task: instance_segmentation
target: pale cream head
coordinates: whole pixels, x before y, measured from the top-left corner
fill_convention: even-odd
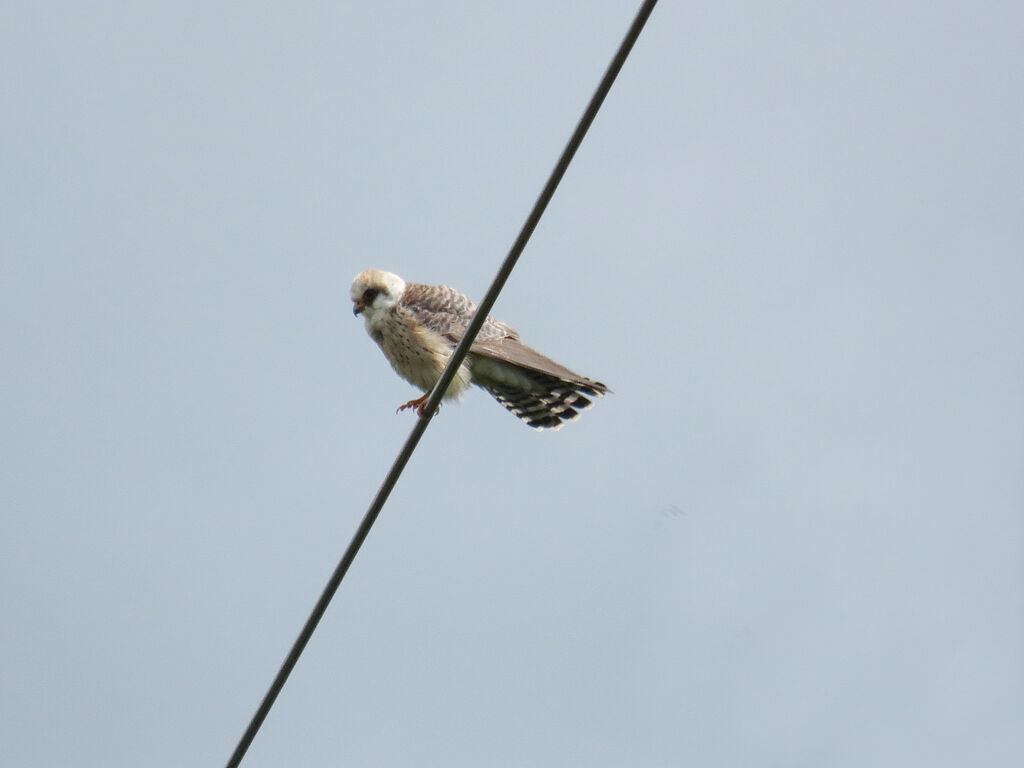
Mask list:
[[[383,312],[394,306],[400,299],[405,289],[406,284],[399,276],[385,271],[370,269],[362,272],[354,278],[350,291],[350,295],[353,302],[353,311],[355,315],[363,314],[368,325],[372,325],[374,320]]]

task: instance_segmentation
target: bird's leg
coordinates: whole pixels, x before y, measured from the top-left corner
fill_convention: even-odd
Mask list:
[[[428,392],[418,398],[413,399],[397,408],[396,413],[401,412],[410,408],[415,408],[418,415],[423,416],[424,408],[430,394],[429,390]]]

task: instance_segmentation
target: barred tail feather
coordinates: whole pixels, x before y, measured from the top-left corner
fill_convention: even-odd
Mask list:
[[[492,382],[482,385],[501,405],[532,428],[539,430],[549,429],[557,430],[566,423],[577,419],[582,411],[591,407],[593,403],[587,396],[600,398],[608,389],[595,381],[595,386],[574,383],[548,376],[537,377],[536,388],[529,389],[505,386]]]

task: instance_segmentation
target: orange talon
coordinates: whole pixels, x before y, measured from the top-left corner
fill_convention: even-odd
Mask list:
[[[428,398],[430,393],[429,392],[400,406],[396,409],[396,414],[410,408],[415,408],[419,416],[423,416],[424,407]]]
[[[400,406],[396,409],[396,414],[403,411],[411,408],[415,408],[417,413],[420,417],[424,417],[426,403],[429,398],[430,392],[429,392]],[[440,411],[440,404],[435,412],[435,414]]]

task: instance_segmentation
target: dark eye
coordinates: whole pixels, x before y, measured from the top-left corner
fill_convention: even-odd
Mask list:
[[[379,293],[379,290],[374,288],[367,288],[362,295],[362,299],[363,303],[367,305],[371,305]]]

